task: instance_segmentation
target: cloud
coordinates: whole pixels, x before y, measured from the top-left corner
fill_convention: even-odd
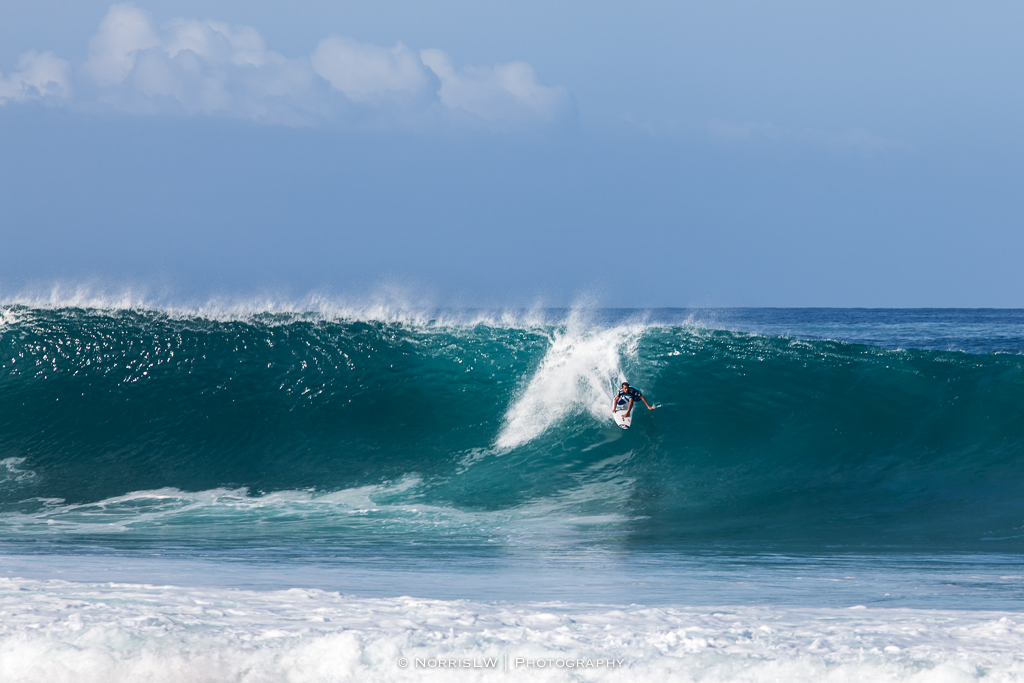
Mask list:
[[[363,44],[343,37],[333,36],[321,41],[311,59],[313,70],[354,102],[372,102],[390,94],[405,94],[414,95],[423,91],[431,84],[423,63],[416,55],[400,43],[390,49],[370,44]]]
[[[459,71],[454,68],[448,56],[440,50],[428,49],[420,53],[423,63],[433,71],[441,81],[440,102],[449,109],[464,111],[489,121],[506,121],[528,119],[553,121],[566,112],[569,101],[568,93],[561,87],[547,87],[538,83],[533,68],[525,62],[515,62],[487,67],[465,67]]]
[[[271,123],[316,125],[321,123],[371,120],[419,126],[426,122],[448,121],[452,125],[472,124],[500,128],[541,125],[558,120],[567,113],[569,98],[564,88],[543,86],[530,65],[521,61],[484,67],[466,66],[458,70],[444,52],[430,48],[417,53],[398,42],[393,48],[364,43],[337,35],[324,38],[310,55],[290,58],[269,50],[257,29],[215,21],[177,18],[156,27],[150,14],[130,4],[113,4],[89,42],[87,58],[76,69],[51,53],[23,55],[18,72],[0,80],[0,104],[44,98],[64,98],[66,105],[87,109],[136,113],[238,117]],[[71,85],[74,74],[76,98],[71,98]]]
[[[149,17],[145,12],[126,4],[112,6],[100,25],[98,32],[89,42],[89,56],[82,69],[101,86],[111,86],[121,83],[133,69],[139,51],[155,47],[161,44],[151,26]]]
[[[263,39],[256,29],[246,26],[233,27],[223,22],[176,19],[165,24],[166,37],[163,42],[163,47],[169,57],[173,59],[183,51],[189,50],[199,57],[212,63],[230,63],[237,66],[250,66],[259,67],[272,63],[280,64],[286,61],[282,56],[267,50]]]
[[[130,5],[122,4],[112,6],[89,45],[89,56],[80,69],[86,81],[93,87],[94,106],[123,112],[229,116],[279,123],[312,123],[318,111],[314,75],[305,59],[290,60],[267,49],[262,37],[253,27],[228,25],[223,22],[176,18],[155,29],[149,14]]]
[[[70,96],[70,63],[58,57],[51,52],[38,53],[33,50],[20,55],[16,71],[5,78],[0,72],[0,104],[11,102],[23,102],[46,99],[62,99]]]

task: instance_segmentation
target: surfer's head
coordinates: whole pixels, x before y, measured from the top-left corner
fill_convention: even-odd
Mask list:
[[[627,388],[629,387],[629,383],[627,382],[622,382],[622,388]]]

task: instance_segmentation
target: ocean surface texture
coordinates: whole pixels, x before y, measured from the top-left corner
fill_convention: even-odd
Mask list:
[[[220,311],[9,304],[0,308],[0,680],[7,681],[807,681],[1024,681],[1024,311],[824,309],[437,311],[278,310]],[[624,432],[611,421],[612,388],[624,379],[641,389],[655,409],[635,408],[633,428]]]

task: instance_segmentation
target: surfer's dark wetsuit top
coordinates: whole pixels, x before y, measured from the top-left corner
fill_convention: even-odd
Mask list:
[[[616,403],[621,404],[626,403],[630,399],[634,400],[634,402],[639,401],[642,397],[642,392],[638,389],[634,387],[629,387],[626,391],[620,390],[617,396]]]

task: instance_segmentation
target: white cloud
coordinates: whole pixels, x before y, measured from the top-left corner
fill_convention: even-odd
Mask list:
[[[99,106],[127,112],[221,115],[284,123],[309,123],[317,116],[318,107],[315,77],[305,59],[291,60],[267,49],[262,37],[253,27],[228,25],[222,22],[175,18],[156,30],[148,14],[130,5],[113,5],[90,43],[88,59],[81,70],[97,88],[94,93]]]
[[[16,71],[5,78],[0,72],[0,104],[5,104],[10,101],[19,102],[49,98],[67,98],[70,94],[70,63],[49,52],[39,53],[32,51],[20,55]]]
[[[416,55],[400,43],[390,49],[370,44],[359,43],[343,37],[333,36],[320,42],[311,59],[314,71],[354,102],[373,102],[385,95],[399,93],[415,95],[428,87],[430,80],[422,62]]]
[[[313,87],[315,77],[308,65],[301,60],[289,60],[269,52],[260,66],[249,64],[238,65],[233,59],[239,55],[233,52],[204,56],[188,48],[176,52],[172,58],[164,49],[153,49],[139,52],[133,69],[120,88],[103,93],[106,102],[123,110],[232,116],[283,123],[308,123],[317,109],[317,90]]]
[[[563,88],[544,86],[537,82],[536,75],[532,67],[524,62],[514,62],[487,67],[465,67],[459,71],[454,68],[448,56],[440,50],[428,49],[420,53],[422,61],[437,75],[441,82],[439,95],[441,103],[451,110],[461,110],[490,121],[511,121],[529,118],[544,120],[553,120],[561,116],[567,108],[569,100],[567,92]]]
[[[233,27],[222,22],[175,19],[165,25],[166,36],[162,42],[163,49],[171,59],[185,50],[189,50],[205,60],[215,63],[229,63],[239,66],[263,66],[269,63],[282,63],[286,61],[284,57],[266,49],[265,42],[256,29],[246,26]]]
[[[290,124],[312,124],[335,120],[383,121],[416,126],[442,118],[454,123],[475,121],[486,126],[506,127],[551,122],[564,115],[569,97],[564,89],[540,84],[531,65],[522,62],[456,69],[446,54],[438,50],[412,51],[400,43],[388,48],[333,35],[321,41],[309,57],[288,58],[270,50],[256,28],[179,17],[156,27],[150,15],[128,3],[112,5],[89,43],[87,59],[78,68],[77,106],[136,113],[227,116]],[[50,53],[26,53],[19,64],[20,71],[0,80],[0,103],[52,96],[70,98],[71,70],[69,64]]]
[[[133,69],[139,51],[158,46],[160,42],[152,28],[148,14],[128,4],[120,4],[112,6],[101,23],[98,32],[89,42],[89,56],[82,69],[88,74],[101,86],[109,86],[121,83]]]

